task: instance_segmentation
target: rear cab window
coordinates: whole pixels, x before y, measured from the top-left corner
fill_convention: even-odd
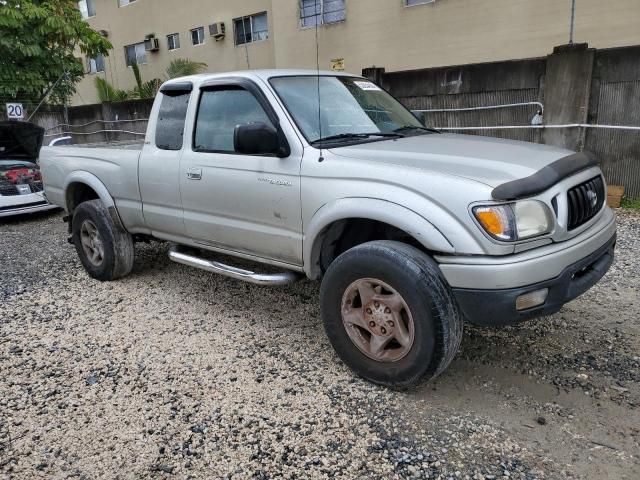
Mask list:
[[[183,145],[186,115],[192,88],[190,83],[176,84],[164,86],[161,90],[162,98],[157,118],[155,137],[155,143],[157,148],[164,150],[181,150]]]

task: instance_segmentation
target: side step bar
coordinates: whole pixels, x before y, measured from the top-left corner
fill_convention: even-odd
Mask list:
[[[251,283],[261,285],[281,285],[291,283],[300,279],[300,275],[294,272],[287,272],[268,274],[261,274],[239,268],[185,253],[180,251],[180,247],[173,245],[169,251],[169,257],[172,261],[229,277]]]

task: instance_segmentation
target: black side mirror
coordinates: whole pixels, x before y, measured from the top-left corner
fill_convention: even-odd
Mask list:
[[[234,149],[237,153],[241,153],[251,155],[275,155],[282,158],[289,155],[289,149],[286,145],[286,141],[282,142],[281,134],[273,127],[261,122],[242,124],[236,126],[234,130]]]

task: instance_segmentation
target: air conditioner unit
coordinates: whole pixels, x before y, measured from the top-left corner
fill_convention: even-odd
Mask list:
[[[98,33],[102,36],[106,38],[109,36],[109,31],[107,30],[99,30]]]
[[[148,51],[158,51],[160,48],[159,39],[155,38],[148,38],[144,41],[145,45],[145,50]]]
[[[216,40],[220,40],[224,38],[225,36],[225,24],[222,22],[217,22],[210,25],[209,26],[209,30],[210,36],[214,37]]]

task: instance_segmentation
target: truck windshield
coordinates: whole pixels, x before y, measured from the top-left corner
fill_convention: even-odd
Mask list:
[[[290,76],[272,78],[270,82],[306,138],[312,145],[383,139],[389,137],[398,137],[428,133],[430,129],[425,128],[412,113],[393,97],[373,83],[363,78],[340,76]]]

